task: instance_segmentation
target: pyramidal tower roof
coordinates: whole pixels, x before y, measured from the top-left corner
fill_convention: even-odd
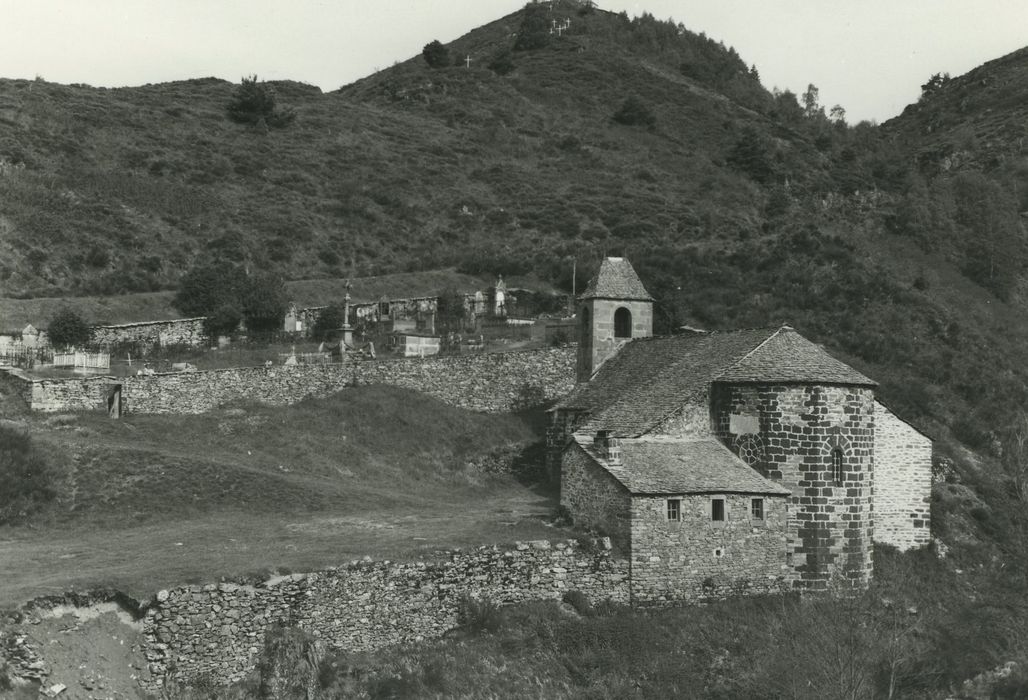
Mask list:
[[[598,273],[589,283],[586,289],[579,298],[583,300],[594,298],[654,301],[653,297],[646,290],[634,269],[625,257],[607,257],[602,262]]]

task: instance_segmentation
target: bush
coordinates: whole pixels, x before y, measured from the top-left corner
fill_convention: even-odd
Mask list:
[[[315,322],[312,329],[312,334],[315,341],[322,342],[330,341],[336,339],[338,330],[345,324],[345,307],[339,304],[332,304],[325,308],[318,317]]]
[[[179,288],[172,302],[176,309],[189,316],[206,316],[205,329],[210,336],[232,334],[241,321],[245,321],[248,331],[255,333],[266,333],[280,329],[288,303],[282,280],[273,274],[261,273],[251,278],[241,266],[222,260],[192,268],[181,280]]]
[[[425,61],[430,67],[435,69],[442,68],[449,66],[451,62],[449,51],[439,40],[434,40],[423,47],[422,55]]]
[[[523,19],[513,48],[518,51],[533,50],[548,46],[551,40],[549,12],[547,7],[541,4],[529,4],[524,9]]]
[[[506,75],[514,70],[515,66],[513,59],[513,55],[510,49],[505,48],[493,56],[487,67],[496,74],[501,75]]]
[[[613,118],[616,122],[626,125],[638,125],[653,128],[656,122],[656,117],[645,103],[634,96],[630,96],[624,102],[614,115]]]
[[[51,345],[57,348],[73,347],[86,345],[91,340],[91,333],[90,328],[78,313],[66,307],[59,310],[51,320],[47,330]]]
[[[500,629],[502,622],[502,615],[498,606],[488,598],[475,598],[469,595],[464,595],[459,602],[458,613],[458,622],[461,627],[470,632],[495,632]]]
[[[263,123],[270,127],[283,127],[289,125],[295,118],[295,114],[290,110],[282,110],[276,107],[276,97],[273,89],[265,84],[258,83],[257,76],[253,75],[249,78],[243,77],[226,109],[228,117],[234,122],[255,125]]]
[[[263,273],[252,277],[247,285],[246,295],[241,304],[245,323],[248,331],[252,333],[265,334],[281,329],[288,302],[283,281],[278,276],[268,273]]]
[[[563,595],[562,601],[570,605],[583,617],[591,617],[595,615],[594,609],[588,597],[580,591],[576,590],[570,590]]]
[[[7,427],[0,426],[0,485],[0,525],[20,523],[38,511],[56,497],[56,471],[49,461],[35,446],[28,435]]]

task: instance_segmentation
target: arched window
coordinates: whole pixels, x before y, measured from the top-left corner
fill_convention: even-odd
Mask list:
[[[842,449],[838,448],[834,448],[831,453],[832,463],[833,478],[837,485],[843,483],[844,471],[844,457]]]
[[[631,313],[626,307],[620,307],[615,311],[614,318],[614,332],[615,338],[632,338],[632,318]]]

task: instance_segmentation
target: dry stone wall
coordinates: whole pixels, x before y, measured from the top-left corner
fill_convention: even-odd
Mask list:
[[[559,599],[569,590],[579,590],[593,601],[629,602],[627,562],[612,557],[607,540],[583,543],[572,540],[553,543],[546,541],[519,543],[507,550],[491,546],[448,553],[443,561],[404,563],[362,561],[315,573],[279,577],[257,586],[228,583],[183,587],[161,592],[146,613],[143,627],[152,676],[161,680],[170,672],[181,682],[204,676],[222,684],[238,680],[252,670],[266,630],[276,621],[299,626],[312,633],[324,647],[363,651],[440,636],[457,625],[458,606],[464,595],[504,604],[532,600]]]
[[[95,326],[91,328],[91,342],[96,345],[109,346],[127,343],[131,343],[147,349],[160,346],[179,345],[194,347],[204,346],[209,340],[204,329],[204,317],[193,318],[153,321],[103,326]]]
[[[554,348],[544,350],[375,361],[349,361],[337,364],[256,367],[130,377],[123,379],[123,404],[126,411],[137,413],[202,413],[234,400],[254,400],[274,405],[289,405],[308,397],[322,397],[339,391],[347,386],[369,384],[388,384],[420,391],[455,406],[484,412],[504,412],[538,405],[565,395],[574,384],[574,348]]]
[[[482,412],[506,412],[536,406],[569,393],[574,383],[574,348],[564,347],[530,351],[374,361],[351,361],[333,364],[235,368],[194,372],[164,373],[117,378],[108,376],[46,380],[34,379],[7,369],[6,379],[17,384],[16,390],[33,410],[50,412],[106,409],[109,392],[116,386],[122,387],[122,407],[125,412],[156,414],[199,414],[236,400],[253,400],[273,405],[289,405],[310,397],[323,397],[355,385],[388,384],[423,392],[451,405]]]
[[[902,551],[928,545],[930,541],[930,518],[932,467],[932,444],[931,440],[897,417],[882,404],[875,402],[875,490],[874,541],[894,545]]]
[[[64,411],[85,411],[98,410],[107,406],[107,397],[112,385],[118,383],[115,378],[107,376],[96,376],[67,379],[28,379],[30,387],[29,393],[31,410],[52,413]]]

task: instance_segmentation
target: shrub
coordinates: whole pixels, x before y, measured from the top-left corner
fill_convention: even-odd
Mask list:
[[[0,525],[22,522],[56,497],[56,470],[32,442],[28,435],[7,427],[0,426],[0,483],[4,484],[0,492]]]
[[[580,591],[576,590],[569,590],[563,596],[562,601],[572,606],[578,613],[584,617],[591,617],[595,615],[595,611],[588,597]]]
[[[189,316],[206,316],[205,329],[212,336],[230,334],[235,330],[241,321],[245,321],[248,330],[255,333],[267,333],[280,328],[288,302],[282,280],[273,274],[261,273],[251,278],[242,267],[224,260],[218,260],[192,269],[182,277],[179,288],[172,302],[176,309]]]
[[[502,622],[502,615],[498,606],[488,598],[475,598],[469,595],[464,595],[460,600],[458,610],[458,622],[461,627],[470,632],[495,632],[500,629]]]
[[[493,56],[487,67],[495,73],[499,75],[506,75],[514,70],[515,66],[513,59],[513,55],[511,49],[505,48]]]
[[[423,47],[422,55],[425,61],[430,67],[435,69],[442,68],[449,66],[451,62],[449,51],[439,40],[434,40]]]
[[[50,342],[54,347],[62,348],[85,345],[91,340],[91,332],[89,327],[79,314],[70,308],[65,307],[59,310],[51,320],[47,330]]]
[[[273,89],[266,84],[258,83],[257,76],[253,75],[249,78],[243,77],[226,109],[227,115],[232,121],[253,125],[263,123],[270,127],[283,127],[289,125],[295,118],[295,114],[290,110],[281,110],[276,105],[276,97]]]
[[[548,45],[551,41],[549,13],[548,8],[541,4],[529,4],[524,9],[522,22],[515,41],[514,49],[519,51],[540,49]]]
[[[283,280],[277,276],[269,273],[261,273],[250,279],[247,285],[246,294],[241,303],[244,318],[248,332],[264,334],[280,329],[288,303]]]
[[[329,341],[335,339],[337,331],[345,324],[345,308],[339,304],[332,304],[325,308],[317,318],[312,329],[313,339],[320,342]]]
[[[635,96],[631,96],[626,99],[622,105],[613,116],[613,119],[620,124],[629,125],[638,125],[653,128],[656,122],[656,118],[648,106]]]

